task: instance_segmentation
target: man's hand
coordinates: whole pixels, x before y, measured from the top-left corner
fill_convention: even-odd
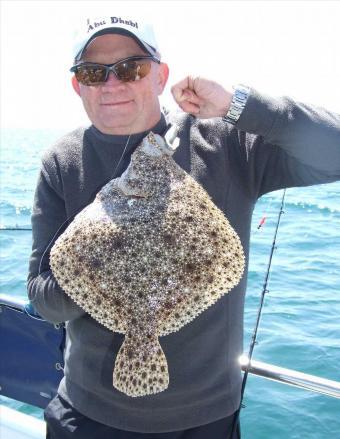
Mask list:
[[[190,113],[199,118],[223,117],[227,112],[231,103],[233,93],[227,90],[219,84],[211,80],[199,77],[188,76],[170,88],[175,100],[181,109],[185,112]]]

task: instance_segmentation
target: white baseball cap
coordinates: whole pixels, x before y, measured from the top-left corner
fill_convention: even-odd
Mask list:
[[[118,16],[106,16],[94,19],[92,18],[88,18],[79,29],[75,38],[73,50],[74,61],[76,62],[80,60],[85,50],[92,40],[101,35],[112,33],[116,33],[132,37],[139,45],[143,50],[159,59],[160,56],[152,25],[136,17],[128,16]]]

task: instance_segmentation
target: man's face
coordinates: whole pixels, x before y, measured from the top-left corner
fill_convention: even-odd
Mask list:
[[[93,125],[100,131],[107,134],[125,135],[145,131],[153,127],[160,120],[160,108],[158,96],[163,92],[168,76],[168,68],[166,64],[151,62],[151,71],[145,78],[132,82],[123,82],[117,79],[111,71],[107,82],[93,86],[80,85],[74,76],[72,80],[73,87],[82,100],[85,109]],[[81,60],[105,64],[111,64],[127,57],[146,54],[132,38],[116,34],[108,34],[96,38],[91,42]]]

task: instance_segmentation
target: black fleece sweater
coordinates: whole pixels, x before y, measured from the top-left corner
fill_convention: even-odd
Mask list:
[[[92,126],[76,130],[65,136],[45,152],[36,190],[32,217],[33,241],[28,280],[28,295],[34,307],[47,320],[53,322],[66,322],[65,374],[58,389],[59,394],[79,411],[90,418],[119,429],[142,432],[164,432],[185,429],[215,421],[233,413],[239,405],[241,376],[238,358],[242,352],[244,299],[246,288],[247,269],[238,286],[179,331],[160,338],[160,342],[168,360],[170,380],[168,389],[157,394],[133,399],[112,387],[112,367],[125,335],[111,332],[88,315],[63,292],[52,275],[47,257],[43,260],[39,275],[39,263],[44,250],[62,223],[92,201],[96,191],[110,179],[127,142],[127,136],[104,135]],[[225,214],[241,239],[248,264],[249,239],[252,213],[257,199],[265,193],[285,187],[302,186],[331,182],[340,179],[340,115],[309,105],[296,102],[286,97],[273,99],[252,89],[246,105],[236,126],[223,122],[221,118],[202,120],[186,115],[178,118],[180,144],[173,157],[178,164],[203,186],[214,202]],[[147,132],[131,135],[128,147],[117,173],[121,174],[128,165],[131,153]],[[161,133],[167,128],[164,116],[152,131]]]

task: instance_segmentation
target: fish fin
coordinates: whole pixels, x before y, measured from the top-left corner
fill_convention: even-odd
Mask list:
[[[135,343],[132,343],[132,339],[126,336],[124,341],[117,355],[113,373],[113,386],[118,390],[132,397],[144,396],[158,393],[167,389],[169,384],[169,377],[167,361],[164,353],[156,335],[140,342],[141,349],[136,350]]]

